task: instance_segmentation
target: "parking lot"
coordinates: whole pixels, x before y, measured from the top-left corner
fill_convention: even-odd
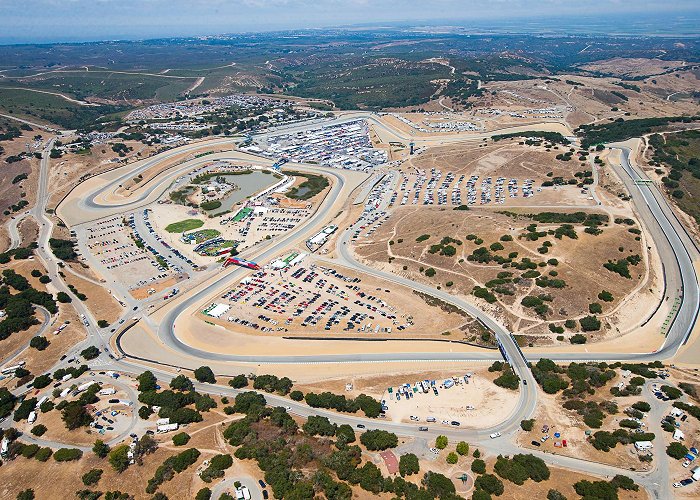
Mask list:
[[[158,258],[161,254],[141,238],[134,224],[134,214],[128,217],[126,226],[121,216],[116,216],[94,223],[86,228],[86,244],[89,251],[99,264],[108,272],[114,276],[130,290],[168,279],[178,274],[178,268],[165,265]]]
[[[401,174],[401,182],[398,189],[394,194],[399,205],[430,205],[445,206],[503,204],[518,198],[531,198],[542,189],[533,187],[534,180],[530,179],[521,180],[502,176],[494,177],[462,174],[458,176],[454,173],[449,171],[445,173],[439,169],[433,168],[429,170],[416,169],[412,172]]]
[[[234,288],[221,297],[223,302],[231,306],[230,313],[223,318],[230,324],[241,325],[247,329],[270,333],[280,332],[286,334],[298,332],[304,335],[312,335],[321,333],[388,334],[411,329],[414,319],[398,310],[386,297],[389,291],[373,289],[363,284],[360,278],[347,276],[338,271],[305,261],[296,266],[278,271],[262,270],[243,280]]]
[[[249,149],[274,158],[282,157],[294,162],[317,162],[325,166],[339,168],[365,171],[387,162],[388,157],[386,151],[373,148],[369,136],[369,129],[366,120],[358,120],[337,125],[326,126],[294,133],[276,135],[268,138],[262,150],[255,145]]]
[[[475,427],[487,425],[494,412],[506,414],[512,410],[517,403],[517,395],[496,386],[486,377],[485,370],[477,369],[456,375],[413,381],[408,380],[402,384],[387,388],[382,397],[382,403],[388,419],[397,422],[413,422],[421,428],[441,427]]]

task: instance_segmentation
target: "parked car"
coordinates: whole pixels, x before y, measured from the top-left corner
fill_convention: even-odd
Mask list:
[[[539,441],[535,440],[531,441],[531,444],[535,446],[540,447],[541,445]]]

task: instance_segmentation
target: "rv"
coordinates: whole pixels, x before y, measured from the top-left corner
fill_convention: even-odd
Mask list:
[[[157,433],[165,433],[173,431],[178,429],[179,428],[179,424],[175,423],[170,424],[169,422],[169,424],[159,425],[157,427]]]

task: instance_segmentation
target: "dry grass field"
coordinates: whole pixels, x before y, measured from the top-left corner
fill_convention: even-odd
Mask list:
[[[523,215],[515,217],[490,208],[476,208],[466,212],[435,208],[400,207],[370,241],[357,240],[356,252],[363,260],[416,280],[449,289],[454,293],[465,296],[472,294],[475,287],[488,287],[496,300],[490,304],[472,297],[481,306],[495,313],[516,333],[542,337],[551,342],[556,335],[548,329],[550,324],[561,326],[564,320],[578,320],[594,312],[602,321],[617,324],[615,313],[625,298],[634,291],[644,294],[640,287],[649,280],[641,244],[629,230],[630,226],[609,222],[598,235],[587,234],[582,224],[571,224],[571,236],[564,235],[563,223],[538,223]],[[611,260],[624,259],[638,254],[642,260],[636,265],[628,264],[630,277],[626,278],[602,266]],[[474,260],[475,251],[506,259],[522,265],[524,259],[530,259],[529,268],[515,268],[495,261],[481,262]],[[523,297],[550,296],[545,299],[547,310],[542,314],[522,304]],[[607,302],[597,297],[604,289],[614,297]],[[546,234],[533,241],[529,229]],[[601,311],[596,312],[589,309],[593,303],[600,305]],[[568,334],[579,331],[578,326],[566,329]],[[563,288],[557,280],[564,280]],[[521,214],[530,213],[521,209]]]

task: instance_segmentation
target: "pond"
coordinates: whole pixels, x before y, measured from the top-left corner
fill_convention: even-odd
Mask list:
[[[228,182],[236,185],[240,188],[232,191],[221,200],[221,206],[214,210],[207,212],[211,215],[217,215],[230,210],[237,203],[275,184],[278,180],[273,175],[264,173],[260,171],[253,171],[249,173],[241,175],[225,175],[221,176]]]

